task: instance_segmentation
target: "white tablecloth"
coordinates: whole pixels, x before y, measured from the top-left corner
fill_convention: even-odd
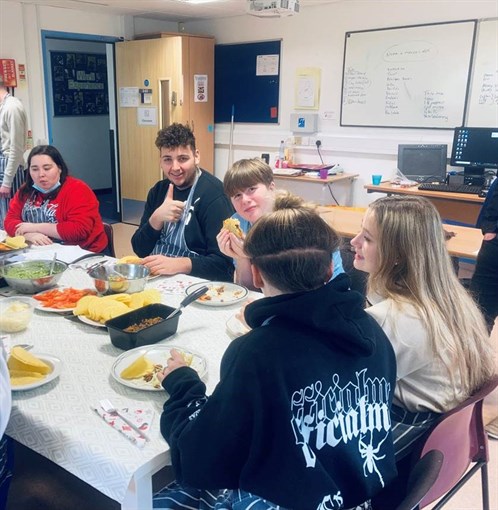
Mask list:
[[[60,358],[63,364],[60,377],[43,386],[27,391],[13,393],[13,406],[7,434],[19,442],[46,457],[111,498],[122,503],[133,475],[137,472],[147,472],[153,464],[166,465],[170,463],[169,448],[159,432],[159,418],[167,393],[137,390],[120,384],[110,375],[111,367],[116,357],[124,352],[112,345],[106,329],[97,329],[81,323],[71,322],[56,314],[36,311],[29,329],[11,336],[12,343],[29,343],[34,345],[33,352],[46,353]],[[204,378],[210,394],[219,380],[219,362],[230,340],[226,330],[226,321],[240,309],[240,304],[223,307],[209,307],[195,303],[184,309],[176,334],[161,343],[192,349],[204,355],[208,364],[208,375]],[[92,409],[103,398],[109,398],[116,407],[135,405],[153,406],[155,413],[150,433],[151,441],[141,450],[104,422]],[[155,287],[162,291],[162,303],[176,307],[184,296],[180,287],[200,280],[189,276],[179,275],[169,278],[159,278],[148,283],[147,288]],[[69,285],[79,288],[92,287],[91,279],[82,270],[68,270],[60,281],[60,285]]]

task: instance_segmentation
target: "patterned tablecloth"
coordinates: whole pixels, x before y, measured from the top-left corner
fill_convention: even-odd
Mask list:
[[[46,457],[111,498],[123,504],[123,508],[133,508],[125,503],[131,480],[138,472],[141,476],[170,463],[169,448],[159,431],[159,418],[167,393],[143,391],[122,385],[111,376],[111,367],[117,356],[124,352],[112,345],[106,329],[98,329],[82,323],[68,321],[58,314],[36,311],[28,329],[11,336],[11,344],[28,343],[34,345],[33,352],[50,354],[62,359],[62,370],[58,378],[38,388],[13,393],[13,406],[7,434],[19,442]],[[230,340],[226,330],[226,323],[240,308],[240,304],[221,307],[209,307],[195,303],[184,309],[176,334],[161,343],[181,346],[201,353],[207,358],[208,372],[204,379],[210,394],[218,381],[220,360]],[[155,411],[150,434],[152,440],[140,449],[107,424],[92,409],[104,398],[111,400],[116,407],[144,405],[152,407]],[[184,289],[188,284],[201,281],[190,276],[179,275],[169,278],[163,277],[150,281],[146,288],[158,288],[162,294],[162,303],[176,307],[184,296]],[[92,287],[92,280],[82,270],[68,270],[59,283],[79,288]],[[152,501],[143,501],[143,492],[139,510],[149,507]]]

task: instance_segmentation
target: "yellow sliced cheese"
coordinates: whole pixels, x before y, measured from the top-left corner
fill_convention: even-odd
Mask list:
[[[41,360],[24,349],[18,346],[16,346],[11,349],[11,353],[7,364],[10,371],[16,370],[28,372],[36,372],[44,375],[50,373],[52,370],[51,366]]]
[[[134,379],[139,378],[143,376],[147,373],[152,372],[153,368],[153,363],[143,355],[138,358],[130,365],[121,372],[120,376],[124,379]]]

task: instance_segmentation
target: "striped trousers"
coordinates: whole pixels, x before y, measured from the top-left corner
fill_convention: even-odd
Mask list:
[[[19,166],[12,182],[11,193],[9,198],[0,198],[0,229],[4,229],[4,220],[8,210],[9,204],[11,199],[24,182],[25,178],[25,173],[23,167]],[[7,164],[7,159],[0,151],[0,186],[3,179],[5,168]]]
[[[177,482],[173,482],[154,495],[153,504],[153,509],[168,510],[290,510],[272,503],[260,497],[239,489],[233,490],[210,491],[180,486]],[[370,502],[366,502],[350,510],[371,510]]]

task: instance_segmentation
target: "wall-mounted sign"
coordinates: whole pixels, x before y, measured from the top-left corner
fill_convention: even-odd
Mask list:
[[[194,75],[194,102],[208,102],[208,75]]]
[[[3,77],[4,85],[7,87],[17,87],[16,71],[15,60],[13,59],[0,59],[0,73]]]
[[[157,107],[138,107],[137,110],[137,121],[138,125],[143,126],[157,126]]]
[[[104,115],[109,114],[107,78],[107,63],[105,54],[51,51],[51,64],[54,112],[54,116]]]

